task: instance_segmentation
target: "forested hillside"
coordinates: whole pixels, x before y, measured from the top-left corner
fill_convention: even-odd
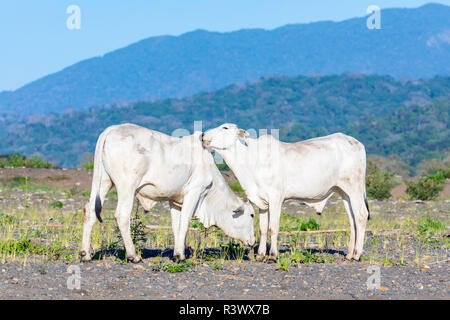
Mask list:
[[[400,81],[388,76],[344,74],[339,76],[309,77],[267,77],[251,83],[233,85],[220,90],[202,93],[183,99],[169,99],[153,102],[141,102],[122,107],[93,108],[89,110],[68,112],[64,114],[36,115],[26,117],[6,116],[0,119],[0,154],[16,152],[27,155],[37,154],[62,166],[75,166],[81,162],[86,153],[93,153],[96,140],[101,131],[110,125],[126,122],[131,122],[170,134],[176,128],[185,128],[192,132],[194,120],[202,120],[204,130],[226,122],[233,122],[246,129],[279,128],[282,141],[294,141],[340,131],[352,135],[364,143],[369,154],[387,155],[399,155],[402,160],[412,167],[424,159],[437,157],[449,150],[450,142],[449,118],[450,104],[450,77],[436,77],[428,80]]]

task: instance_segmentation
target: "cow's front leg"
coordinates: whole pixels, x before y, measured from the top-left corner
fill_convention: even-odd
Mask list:
[[[174,255],[174,261],[180,262],[185,260],[185,253],[184,255],[186,236],[188,231],[189,223],[191,220],[195,210],[196,210],[197,206],[203,199],[202,190],[193,190],[184,196],[183,203],[178,228],[178,232],[175,236]]]
[[[172,229],[174,237],[174,251],[173,260],[177,262],[178,262],[179,258],[179,257],[175,255],[175,250],[178,246],[178,240],[179,228],[181,216],[181,210],[177,207],[170,203],[171,221],[172,225]]]
[[[281,211],[281,206],[283,201],[281,199],[277,199],[269,202],[269,233],[271,237],[271,245],[269,253],[269,262],[276,262],[278,255],[277,242],[278,238],[279,226]]]
[[[267,235],[268,231],[269,215],[268,209],[262,210],[264,209],[259,209],[259,216],[260,222],[259,220],[260,230],[260,240],[257,257],[256,258],[257,261],[264,261],[266,255],[267,249]]]

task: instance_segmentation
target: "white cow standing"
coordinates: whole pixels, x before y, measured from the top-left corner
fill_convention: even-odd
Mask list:
[[[294,143],[287,143],[281,142],[270,135],[265,135],[255,139],[249,138],[249,134],[244,130],[240,129],[234,124],[225,124],[207,131],[202,135],[203,145],[216,151],[222,156],[239,181],[250,200],[260,208],[260,232],[261,236],[257,260],[265,260],[266,251],[267,233],[271,234],[271,243],[269,259],[276,260],[278,254],[277,243],[282,202],[287,199],[294,199],[302,201],[315,208],[318,214],[321,213],[329,197],[335,192],[341,195],[350,221],[350,238],[346,258],[358,260],[362,254],[366,223],[369,217],[365,188],[366,155],[364,146],[357,140],[341,133]]]
[[[132,124],[124,124],[109,127],[100,135],[96,145],[92,186],[90,199],[85,208],[85,218],[82,243],[80,254],[82,262],[91,260],[90,247],[90,235],[97,217],[101,221],[100,213],[107,193],[115,185],[118,195],[118,202],[115,215],[126,249],[128,261],[138,262],[142,259],[137,255],[130,233],[130,217],[135,196],[139,199],[145,210],[150,210],[158,200],[169,200],[174,238],[174,259],[178,261],[184,260],[185,241],[189,223],[194,214],[206,227],[217,225],[229,236],[243,241],[245,245],[253,245],[255,241],[253,226],[254,210],[250,203],[243,201],[233,193],[217,168],[210,152],[202,146],[199,132],[181,138],[173,137]]]

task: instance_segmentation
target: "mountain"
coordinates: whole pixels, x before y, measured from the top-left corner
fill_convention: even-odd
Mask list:
[[[199,92],[217,89],[234,83],[254,80],[267,75],[282,75],[287,76],[320,74],[327,75],[349,72],[369,74],[384,74],[399,78],[404,77],[419,78],[450,74],[450,7],[438,4],[429,4],[415,9],[386,9],[381,12],[381,30],[369,30],[366,26],[366,17],[352,19],[340,22],[325,21],[316,23],[287,25],[273,30],[253,29],[222,33],[199,30],[178,36],[163,36],[149,38],[104,55],[83,61],[30,83],[19,89],[0,93],[0,113],[29,114],[60,112],[70,107],[77,110],[107,104],[125,104],[138,101],[185,97]]]
[[[192,133],[194,121],[203,120],[203,131],[225,122],[233,122],[246,129],[279,128],[281,141],[297,141],[340,131],[352,135],[366,145],[367,154],[387,156],[396,155],[412,170],[421,160],[439,157],[450,149],[450,77],[438,77],[422,80],[397,80],[389,76],[344,74],[339,76],[289,77],[266,77],[249,83],[232,85],[216,91],[206,92],[182,99],[169,99],[153,102],[137,102],[124,107],[100,107],[60,114],[24,116],[11,115],[0,117],[0,154],[17,152],[26,155],[39,155],[62,166],[69,167],[78,165],[88,152],[93,153],[98,135],[109,125],[130,122],[170,134],[176,129],[185,128]]]

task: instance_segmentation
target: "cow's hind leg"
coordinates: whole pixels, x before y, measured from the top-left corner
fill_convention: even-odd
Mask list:
[[[92,194],[89,201],[86,204],[84,208],[84,218],[83,235],[81,248],[80,253],[80,257],[81,261],[86,262],[91,260],[90,239],[93,227],[96,221],[95,204],[97,197],[99,198],[101,206],[103,205],[106,195],[109,191],[113,185],[111,180],[107,173],[103,172],[99,190],[97,194]],[[90,192],[95,192],[93,188]]]
[[[344,203],[344,206],[348,215],[350,226],[350,234],[348,246],[348,252],[346,256],[346,260],[351,260],[353,257],[356,239],[355,221],[355,217],[352,208],[350,200],[350,197],[344,192],[340,192],[342,198]]]
[[[126,250],[126,257],[128,261],[135,263],[139,262],[142,260],[140,256],[137,255],[131,236],[130,227],[130,219],[134,201],[134,196],[135,188],[122,188],[118,190],[118,202],[115,215],[115,218],[120,230],[121,234]]]
[[[350,197],[351,206],[354,213],[356,226],[356,234],[355,245],[352,258],[355,260],[359,260],[363,250],[365,235],[366,225],[368,218],[369,213],[365,203],[363,194],[352,194]]]

